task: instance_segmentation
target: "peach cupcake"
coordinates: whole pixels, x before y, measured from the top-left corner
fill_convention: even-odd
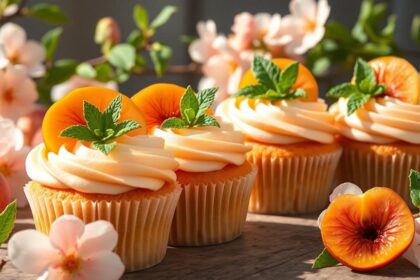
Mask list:
[[[407,175],[411,169],[420,169],[420,106],[419,102],[420,82],[416,69],[404,59],[396,57],[381,57],[373,60],[368,63],[362,60],[358,60],[355,67],[353,82],[340,85],[333,88],[329,91],[328,95],[339,99],[329,110],[335,115],[336,125],[340,132],[339,140],[343,147],[343,155],[337,171],[337,183],[351,181],[358,185],[364,190],[376,185],[390,186],[408,202],[410,201]]]
[[[43,124],[44,143],[34,148],[27,157],[26,166],[28,174],[31,180],[24,189],[32,211],[37,230],[48,234],[53,221],[63,214],[75,215],[87,223],[97,220],[107,220],[113,224],[118,233],[118,242],[116,250],[124,263],[127,271],[140,270],[157,264],[162,261],[166,253],[171,223],[181,190],[176,181],[176,175],[174,171],[178,166],[172,154],[164,150],[164,142],[161,138],[145,135],[146,125],[143,116],[129,98],[109,89],[98,87],[86,87],[71,92],[52,106],[46,114]]]
[[[149,133],[162,137],[165,141],[165,149],[175,154],[175,158],[179,164],[177,173],[178,182],[183,190],[176,209],[169,240],[169,244],[175,246],[199,246],[223,243],[233,240],[241,234],[245,222],[250,195],[256,174],[256,168],[246,161],[246,153],[251,149],[244,145],[244,137],[241,132],[233,131],[231,126],[220,122],[212,116],[211,106],[213,102],[217,89],[208,89],[195,93],[190,87],[186,89],[172,84],[155,84],[144,89],[132,98],[142,111],[148,123],[153,124],[149,129]]]
[[[318,98],[318,86],[313,76],[304,66],[288,59],[276,59],[271,62],[257,56],[253,61],[251,70],[245,74],[241,82],[241,89],[235,97],[226,100],[217,107],[216,114],[221,116],[224,121],[232,123],[236,129],[242,131],[246,136],[246,143],[254,149],[247,154],[248,161],[258,167],[258,174],[252,193],[249,207],[249,211],[258,213],[281,214],[295,214],[313,212],[322,209],[327,203],[336,167],[342,150],[340,146],[335,140],[334,118],[327,110],[327,106],[323,100]]]

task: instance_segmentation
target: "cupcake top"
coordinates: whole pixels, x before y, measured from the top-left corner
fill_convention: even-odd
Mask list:
[[[337,130],[334,126],[334,116],[328,112],[327,106],[323,100],[318,98],[318,89],[315,79],[303,65],[288,59],[277,59],[269,61],[257,56],[253,61],[251,70],[244,75],[241,84],[241,88],[236,97],[228,99],[221,103],[216,110],[216,114],[222,117],[223,121],[232,123],[235,128],[243,132],[249,139],[270,144],[293,144],[301,142],[312,141],[323,143],[332,143]]]
[[[230,164],[241,166],[246,161],[246,153],[252,149],[244,144],[244,135],[238,131],[234,131],[232,126],[224,123],[212,116],[212,111],[210,108],[214,100],[217,89],[208,89],[200,91],[196,94],[189,86],[182,95],[179,95],[179,87],[175,85],[163,84],[155,84],[143,90],[133,97],[134,102],[141,108],[146,104],[155,103],[155,111],[149,110],[145,112],[145,118],[154,120],[156,124],[161,124],[150,128],[149,133],[162,138],[165,140],[165,149],[173,153],[179,164],[179,170],[190,172],[208,172],[220,170]],[[169,101],[173,104],[164,104]],[[154,101],[160,101],[159,105]],[[160,120],[158,116],[163,116]]]
[[[353,82],[344,84],[334,87],[328,92],[329,96],[338,98],[337,102],[331,106],[330,111],[335,117],[335,124],[343,136],[352,140],[377,144],[386,144],[401,141],[414,144],[420,144],[420,107],[419,103],[420,83],[417,71],[412,65],[403,59],[395,57],[383,57],[372,60],[368,63],[360,59],[356,63]]]
[[[167,183],[173,183],[177,180],[174,170],[179,166],[172,154],[164,149],[164,142],[161,138],[144,135],[145,120],[130,99],[112,90],[96,87],[89,87],[75,90],[53,105],[47,113],[44,120],[43,129],[44,143],[34,148],[27,157],[26,165],[28,174],[31,179],[43,185],[59,189],[71,189],[84,193],[109,194],[119,194],[140,188],[155,191],[160,189]]]

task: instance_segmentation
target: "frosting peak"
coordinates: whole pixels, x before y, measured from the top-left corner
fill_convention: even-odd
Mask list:
[[[86,193],[109,194],[118,194],[130,191],[138,188],[156,191],[167,183],[175,183],[176,175],[174,171],[178,166],[171,153],[164,150],[164,141],[157,137],[151,137],[144,135],[132,137],[124,136],[120,138],[117,147],[107,156],[100,151],[78,143],[72,152],[62,146],[57,154],[51,152],[47,153],[44,144],[40,144],[31,151],[27,157],[26,166],[29,177],[33,180],[49,187],[61,189],[73,189],[80,192]]]
[[[297,100],[282,100],[273,103],[267,100],[235,98],[230,98],[221,103],[217,109],[216,114],[221,116],[224,121],[231,122],[238,129],[242,131],[247,137],[264,143],[275,144],[290,144],[308,141],[314,141],[322,143],[332,143],[334,140],[334,135],[337,131],[334,125],[334,119],[332,115],[328,113],[327,106],[324,101],[320,99],[316,102],[305,102]]]

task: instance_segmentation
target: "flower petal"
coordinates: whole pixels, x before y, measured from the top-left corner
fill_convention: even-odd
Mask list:
[[[350,183],[343,183],[341,184],[335,188],[329,197],[330,202],[332,202],[337,198],[342,195],[347,194],[352,194],[359,195],[363,194],[363,192],[357,185]]]
[[[102,250],[106,250],[111,252],[115,247],[117,243],[118,239],[118,234],[114,228],[112,224],[106,221],[97,221],[89,224],[85,226],[85,230],[83,234],[79,240],[78,247],[78,251],[80,255],[84,258],[88,257]]]
[[[319,216],[317,220],[317,222],[319,229],[321,229],[322,221],[325,215],[326,211],[326,209],[322,211]]]
[[[58,249],[64,254],[70,253],[76,250],[78,240],[82,235],[84,231],[84,223],[80,219],[75,216],[69,215],[63,215],[55,220],[51,226],[50,235],[50,239],[53,246]]]
[[[315,0],[292,0],[289,5],[289,8],[293,16],[301,17],[307,20],[316,20],[317,5]]]
[[[24,193],[24,187],[26,183],[27,183],[29,179],[25,170],[23,169],[12,173],[10,176],[6,176],[6,180],[9,184],[11,193],[12,199],[15,199],[17,202],[17,206],[20,208],[27,207],[28,203],[27,199]]]
[[[317,13],[316,24],[319,26],[324,26],[329,16],[330,12],[330,7],[327,0],[319,0],[317,8]]]
[[[46,271],[48,266],[56,264],[60,257],[59,252],[52,247],[47,236],[35,230],[25,230],[18,232],[12,236],[8,243],[8,256],[13,264],[15,266],[20,270],[27,273],[37,274],[39,275],[45,271]]]
[[[305,53],[316,45],[323,37],[325,32],[325,28],[323,27],[317,27],[313,32],[305,34],[302,39],[300,46],[295,49],[295,53],[299,55],[301,55]]]
[[[418,233],[417,233],[414,238],[413,242],[412,243],[403,256],[405,258],[419,268],[420,268],[420,234]]]
[[[43,65],[42,64],[42,63],[45,59],[45,49],[37,42],[31,40],[27,42],[26,43],[22,48],[20,56],[20,60],[19,62],[24,65],[28,68],[28,71],[32,71],[32,68],[36,68]]]
[[[0,45],[2,45],[5,51],[8,55],[16,53],[16,52],[19,53],[21,48],[22,48],[25,43],[26,39],[26,33],[24,29],[18,25],[14,23],[9,23],[4,24],[0,29]]]
[[[110,252],[102,251],[92,256],[89,259],[85,259],[83,263],[83,271],[80,273],[84,280],[95,280],[99,279],[104,280],[111,280],[120,279],[124,272],[125,268],[120,258],[117,254]]]
[[[203,63],[208,59],[211,47],[202,40],[195,40],[195,41],[191,43],[188,49],[189,54],[192,60],[199,63]]]

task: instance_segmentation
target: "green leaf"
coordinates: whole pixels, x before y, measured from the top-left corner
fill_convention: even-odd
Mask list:
[[[168,22],[171,17],[177,10],[178,9],[174,6],[165,6],[150,24],[150,28],[155,29],[156,29]]]
[[[420,15],[415,15],[413,18],[411,28],[411,36],[413,40],[419,44],[420,44]]]
[[[12,231],[14,227],[16,217],[17,209],[17,205],[16,201],[12,201],[0,214],[0,244],[5,242],[8,238]]]
[[[188,127],[188,125],[184,120],[180,118],[179,118],[174,117],[166,119],[161,125],[161,128],[184,128]]]
[[[326,248],[324,248],[320,255],[317,257],[312,267],[314,269],[320,269],[322,268],[334,266],[338,264],[339,262],[328,252]]]
[[[114,137],[119,137],[141,127],[141,125],[135,121],[133,120],[127,120],[118,124],[115,129],[116,133],[115,131]]]
[[[115,142],[108,143],[104,143],[94,142],[93,144],[93,148],[94,147],[105,154],[106,155],[107,155],[116,147],[117,143]]]
[[[180,104],[180,111],[183,119],[189,121],[186,123],[190,124],[195,120],[197,113],[199,110],[199,103],[198,99],[191,86],[188,86],[184,94],[181,99]]]
[[[86,101],[83,101],[83,114],[88,128],[92,131],[96,130],[94,129],[98,129],[102,132],[102,118],[103,118],[102,114],[96,106]]]
[[[96,77],[96,73],[97,74],[95,69],[91,64],[87,63],[82,63],[78,65],[76,69],[76,73],[80,76],[87,79],[93,79]]]
[[[28,7],[28,16],[44,21],[51,24],[64,24],[68,22],[68,20],[67,16],[66,16],[58,5],[46,3],[38,3]]]
[[[63,31],[63,27],[58,27],[56,28],[51,30],[44,34],[41,40],[42,43],[45,49],[46,55],[46,59],[49,63],[53,60],[59,41]]]
[[[357,93],[355,94],[353,94],[349,97],[347,105],[347,112],[348,116],[352,115],[355,112],[370,100],[371,96],[367,94]]]
[[[377,83],[376,80],[376,76],[374,72],[368,63],[362,59],[359,58],[356,63],[354,70],[354,73],[356,85],[359,89],[361,91],[365,93],[371,93],[375,88]]]
[[[203,115],[198,118],[196,123],[195,126],[211,126],[220,127],[220,125],[214,117],[209,115]]]
[[[417,207],[418,208],[420,208],[420,172],[417,171],[412,169],[410,172],[409,176],[410,186],[409,184],[410,191],[410,195],[413,205]]]
[[[280,79],[279,87],[280,87],[281,92],[288,92],[290,88],[294,85],[297,79],[299,67],[299,63],[297,62],[292,64],[285,68],[281,74]]]
[[[79,140],[84,141],[90,142],[99,140],[98,139],[98,138],[88,127],[80,125],[75,125],[68,127],[62,131],[61,130],[60,136],[63,137],[74,138]]]
[[[131,44],[135,49],[137,49],[142,45],[144,40],[144,36],[143,33],[138,30],[132,30],[127,38],[127,43]]]
[[[208,109],[210,108],[213,103],[215,99],[215,96],[218,90],[218,88],[207,88],[209,89],[204,89],[200,91],[199,91],[197,96],[199,105],[198,111],[196,117],[198,118],[204,114],[205,114]]]
[[[136,24],[139,29],[144,31],[148,29],[149,17],[147,10],[142,6],[138,4],[134,6],[133,14],[133,18]]]
[[[76,69],[79,64],[77,61],[70,59],[64,59],[60,60],[57,60],[47,72],[44,77],[43,81],[47,84],[51,86],[64,82],[71,78],[75,73]]]
[[[95,67],[96,73],[96,80],[102,82],[108,82],[114,79],[114,73],[112,67],[107,63],[103,63],[101,64],[100,64]]]
[[[132,45],[128,44],[118,44],[111,48],[111,49],[108,55],[108,60],[111,64],[112,65],[118,68],[128,71],[135,65],[135,61],[136,51],[134,47]]]
[[[305,90],[301,88],[297,88],[297,89],[293,91],[289,94],[288,94],[284,97],[287,99],[293,99],[305,97],[307,96],[307,94]]]
[[[273,63],[269,60],[264,59],[260,56],[255,56],[251,65],[252,71],[254,75],[261,85],[269,89],[271,89],[276,90],[280,75],[280,69]]]
[[[260,85],[249,85],[251,86],[247,86],[239,90],[236,94],[236,96],[252,97],[256,97],[262,95],[266,93],[268,89],[264,86]]]
[[[172,56],[172,51],[170,47],[164,44],[156,42],[152,44],[152,47],[150,51],[150,56],[154,65],[155,70],[159,78],[160,77],[161,77],[165,71],[168,63]]]
[[[122,95],[118,95],[117,97],[113,99],[109,105],[105,109],[103,114],[111,116],[111,121],[112,119],[113,123],[117,123],[120,118],[120,116],[122,108]]]
[[[327,96],[333,98],[337,99],[341,97],[347,97],[357,92],[355,85],[349,83],[345,83],[340,85],[335,86],[332,88],[327,92]]]
[[[377,96],[382,95],[385,91],[386,93],[387,87],[383,84],[378,84],[373,92],[372,91],[373,96]]]

